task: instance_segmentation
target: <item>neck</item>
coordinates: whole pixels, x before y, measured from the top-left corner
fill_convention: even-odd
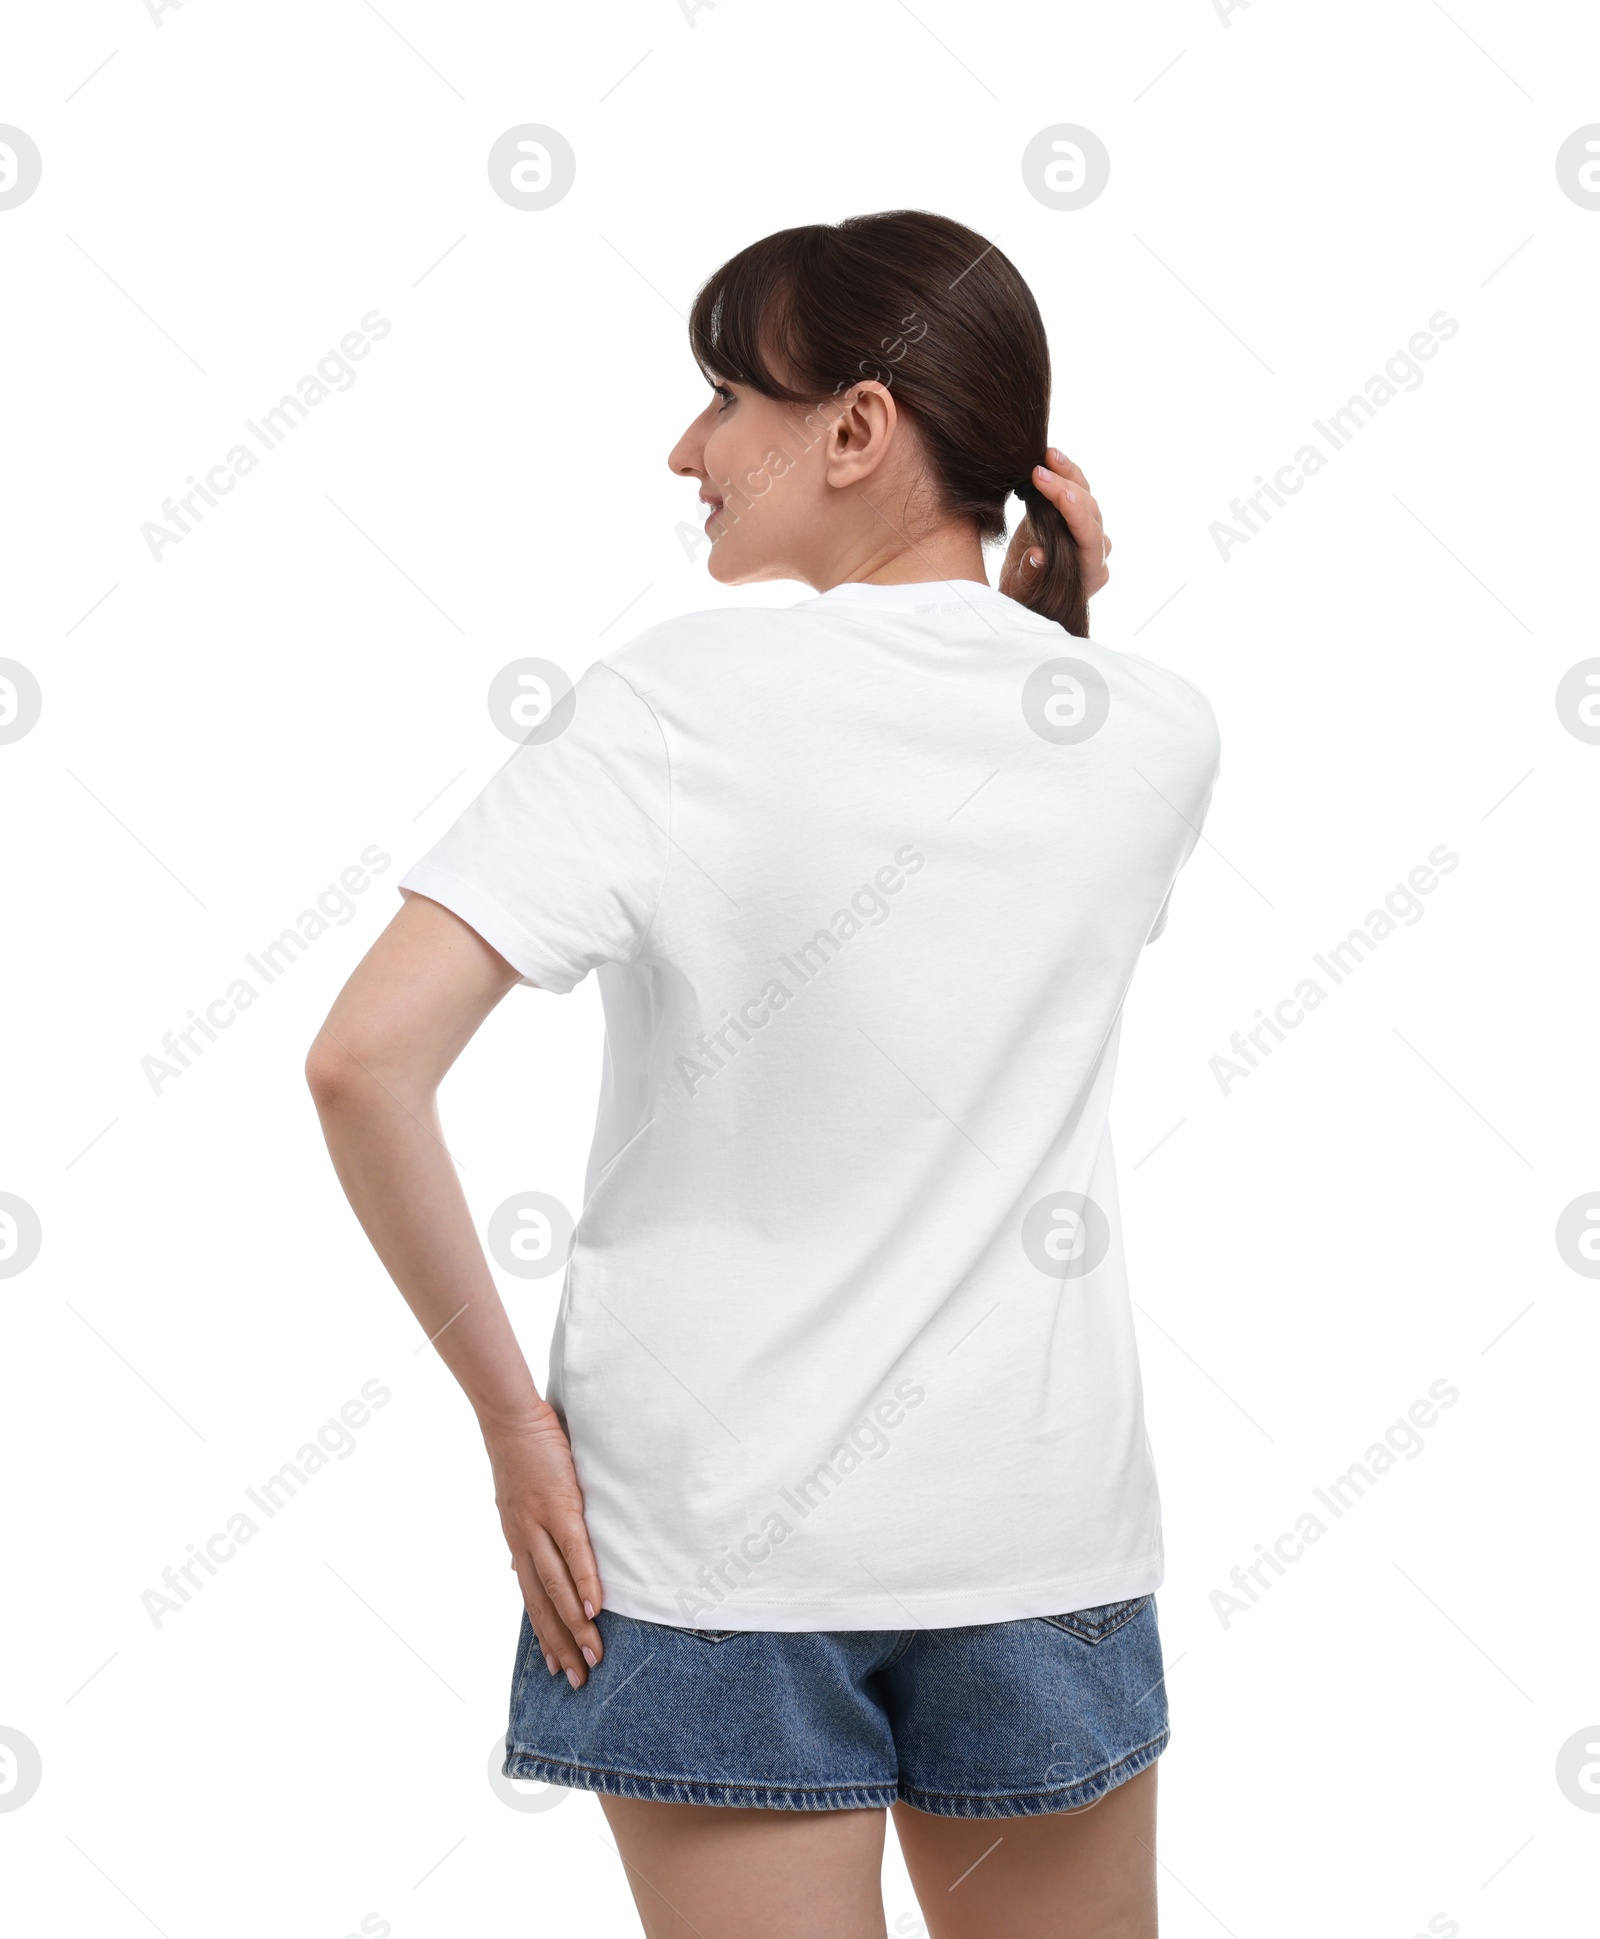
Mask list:
[[[806,576],[819,593],[845,583],[855,582],[888,585],[960,580],[987,583],[983,551],[975,529],[969,522],[949,522],[912,536],[877,515],[873,527]]]

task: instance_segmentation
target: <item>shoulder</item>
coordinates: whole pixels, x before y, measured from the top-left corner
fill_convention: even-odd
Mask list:
[[[1220,737],[1216,716],[1207,697],[1195,683],[1171,669],[1160,666],[1138,654],[1119,650],[1101,649],[1121,669],[1125,677],[1138,685],[1155,701],[1171,713],[1177,725],[1188,730],[1201,740],[1216,744]]]
[[[767,646],[798,636],[806,623],[794,607],[719,607],[677,616],[652,626],[594,664],[631,688],[642,699],[731,674],[737,667],[752,667],[751,646]]]

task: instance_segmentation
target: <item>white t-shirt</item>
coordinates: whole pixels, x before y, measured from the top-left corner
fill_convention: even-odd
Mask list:
[[[550,1396],[570,1435],[608,1607],[668,1625],[764,1630],[943,1627],[1060,1613],[1150,1592],[1163,1574],[1159,1514],[1126,1287],[1107,1116],[1124,994],[1204,818],[1218,766],[1217,728],[1205,699],[1179,676],[1081,639],[975,581],[886,587],[850,583],[786,609],[715,610],[659,625],[584,674],[566,730],[522,747],[401,884],[457,912],[534,985],[559,993],[598,971],[608,1044],[596,1136],[552,1347]]]

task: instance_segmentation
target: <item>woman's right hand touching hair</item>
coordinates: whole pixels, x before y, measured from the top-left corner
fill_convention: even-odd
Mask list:
[[[1041,496],[1060,513],[1077,548],[1085,601],[1108,583],[1111,542],[1105,535],[1100,510],[1081,468],[1053,445],[1047,452],[1045,462],[1034,471],[1032,482]],[[1020,522],[1011,539],[1000,574],[999,591],[1019,600],[1031,579],[1045,563],[1031,513]]]
[[[1017,268],[991,239],[927,210],[900,209],[782,230],[751,244],[712,273],[695,298],[689,322],[690,347],[707,381],[731,395],[730,384],[791,405],[812,405],[839,394],[842,373],[857,372],[889,393],[921,430],[932,505],[951,523],[971,523],[981,544],[1004,536],[1011,495],[1022,496],[1027,514],[1007,556],[999,590],[1078,637],[1087,636],[1087,600],[1106,580],[1104,533],[1083,473],[1059,451],[1045,452],[1052,396],[1050,348],[1039,307]],[[724,575],[731,584],[764,575],[746,529],[745,565]]]

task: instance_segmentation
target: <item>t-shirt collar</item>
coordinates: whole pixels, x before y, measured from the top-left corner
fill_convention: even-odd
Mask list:
[[[889,610],[907,611],[952,599],[974,599],[991,600],[1000,597],[988,583],[962,579],[911,583],[882,584],[870,582],[844,582],[801,604],[810,605],[849,603],[877,605]]]
[[[845,582],[797,605],[800,610],[825,610],[845,606],[868,607],[884,611],[931,617],[1003,609],[1011,619],[1041,621],[1041,617],[984,582],[954,579],[902,584]]]

